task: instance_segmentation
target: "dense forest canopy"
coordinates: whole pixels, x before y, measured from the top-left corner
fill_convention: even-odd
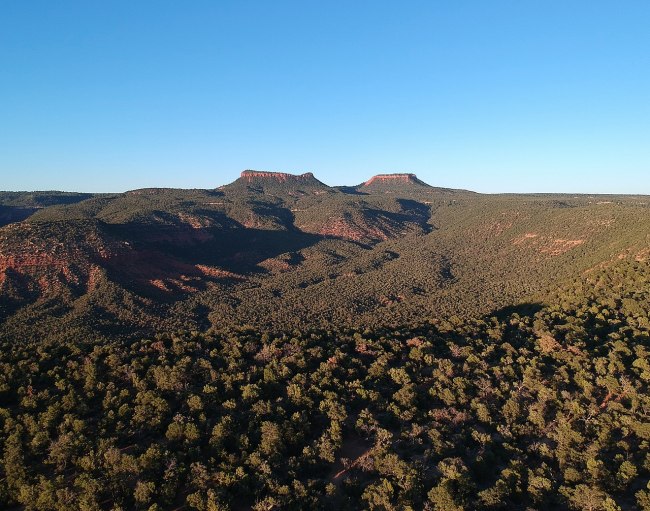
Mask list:
[[[22,504],[28,509],[169,509],[184,506],[190,509],[552,509],[650,509],[650,438],[649,411],[650,269],[647,263],[624,263],[592,273],[586,283],[577,282],[549,298],[549,304],[525,304],[480,320],[464,321],[454,317],[426,327],[367,330],[292,331],[277,337],[250,330],[164,334],[133,342],[94,342],[82,339],[48,343],[4,343],[0,381],[3,458],[0,496],[7,506]]]
[[[309,174],[277,178],[244,173],[239,181],[217,190],[146,189],[116,195],[83,197],[57,193],[0,195],[0,202],[14,215],[0,233],[0,508],[29,510],[298,509],[448,510],[499,509],[650,510],[650,264],[649,211],[644,197],[534,196],[489,196],[431,187],[412,177],[380,179],[355,187],[329,188]]]

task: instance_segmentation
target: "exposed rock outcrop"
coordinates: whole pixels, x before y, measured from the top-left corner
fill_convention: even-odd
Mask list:
[[[406,185],[429,186],[429,185],[418,179],[416,175],[412,173],[394,173],[392,174],[379,174],[374,176],[369,180],[363,183],[362,187],[381,185],[394,185],[392,184]]]
[[[111,280],[129,289],[136,289],[146,292],[154,288],[170,292],[195,292],[204,289],[213,283],[228,280],[243,280],[242,276],[209,264],[186,262],[157,248],[135,248],[132,243],[115,238],[107,232],[107,227],[98,222],[69,222],[53,224],[40,224],[20,223],[4,227],[0,232],[0,292],[3,296],[0,305],[12,302],[20,303],[56,295],[72,299],[95,290],[103,280]],[[194,239],[184,240],[186,231],[181,231],[182,237],[165,240],[169,244],[194,245]],[[140,240],[137,245],[145,245]]]
[[[249,183],[259,180],[273,180],[279,183],[289,182],[309,182],[315,179],[314,174],[310,172],[297,175],[287,173],[249,170],[244,170],[240,176],[241,179]]]
[[[299,196],[307,194],[317,194],[326,193],[331,188],[314,177],[313,173],[309,172],[301,174],[293,174],[281,172],[276,172],[249,170],[244,170],[236,181],[219,189],[226,191],[229,190],[243,190],[259,192],[271,192],[275,194],[284,193],[290,196]]]
[[[326,218],[302,224],[297,225],[302,231],[332,237],[368,243],[373,243],[401,237],[410,233],[423,233],[427,231],[426,218],[412,212],[402,212],[398,213],[365,207],[359,207],[331,215]]]

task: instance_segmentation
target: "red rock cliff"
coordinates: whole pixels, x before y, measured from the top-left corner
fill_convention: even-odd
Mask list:
[[[415,174],[409,173],[398,173],[394,174],[380,174],[373,177],[369,180],[364,183],[363,186],[368,186],[372,184],[387,183],[417,184],[421,183],[418,179]]]
[[[314,175],[310,172],[298,175],[291,174],[287,173],[246,170],[242,172],[240,178],[250,183],[257,179],[271,179],[280,182],[295,181],[299,182],[314,179]]]

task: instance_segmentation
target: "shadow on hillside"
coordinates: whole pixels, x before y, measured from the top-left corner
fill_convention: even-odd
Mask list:
[[[431,232],[435,227],[429,223],[432,216],[431,208],[427,205],[415,200],[407,199],[397,199],[398,202],[403,213],[415,218],[423,227],[426,233]]]
[[[373,238],[373,231],[382,231],[391,238],[399,237],[407,232],[411,232],[420,230],[425,234],[430,232],[433,227],[428,223],[431,216],[430,208],[425,205],[413,200],[401,199],[397,199],[400,211],[393,211],[372,206],[367,206],[359,208],[354,212],[362,217],[353,220],[361,220],[363,226],[367,229],[369,238]]]
[[[0,205],[0,227],[13,223],[22,221],[28,218],[35,212],[39,210],[39,208],[31,207],[20,207],[8,206]]]
[[[539,302],[525,302],[520,304],[508,306],[498,309],[490,313],[485,317],[495,317],[501,321],[511,317],[516,314],[520,317],[533,317],[538,312],[544,308],[544,304]]]
[[[409,212],[412,214],[416,214],[423,217],[428,219],[431,215],[430,207],[425,204],[411,199],[397,199],[397,201],[400,205],[401,209],[405,212]]]
[[[312,246],[326,238],[322,235],[310,234],[295,230],[271,230],[249,228],[220,232],[213,242],[209,242],[200,247],[195,247],[190,254],[178,254],[184,256],[186,255],[199,264],[213,264],[237,273],[251,273],[264,271],[257,265],[265,260],[290,252],[295,252]]]
[[[7,268],[4,273],[3,291],[0,294],[0,325],[13,314],[18,311],[21,307],[37,300],[39,296],[39,286],[35,280],[11,268]]]
[[[154,296],[165,301],[182,299],[188,292],[205,290],[212,281],[225,285],[241,279],[245,276],[268,271],[258,265],[268,259],[272,259],[286,253],[296,252],[314,245],[327,237],[303,232],[294,229],[275,230],[244,228],[234,222],[225,227],[203,228],[191,228],[187,225],[151,224],[127,224],[107,226],[114,237],[125,242],[128,249],[114,256],[106,265],[112,279],[131,291],[144,296]],[[295,257],[281,261],[278,265],[291,264]]]
[[[354,187],[350,186],[340,186],[335,188],[339,189],[338,190],[345,194],[350,195],[358,195],[365,196],[370,194],[363,192]]]

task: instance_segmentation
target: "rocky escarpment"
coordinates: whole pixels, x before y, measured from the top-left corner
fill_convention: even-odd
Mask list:
[[[236,181],[221,188],[224,190],[243,190],[263,192],[272,192],[276,193],[285,192],[289,195],[316,194],[324,193],[331,190],[329,186],[316,179],[313,173],[309,172],[301,174],[292,174],[288,173],[250,170],[244,170]]]
[[[60,296],[72,299],[96,290],[102,281],[111,280],[131,290],[137,290],[148,294],[152,292],[189,293],[205,289],[213,283],[228,280],[242,280],[239,275],[201,261],[187,262],[163,250],[157,245],[138,242],[139,248],[129,241],[116,237],[117,231],[98,221],[72,221],[48,223],[16,223],[0,229],[0,313],[6,307],[32,302],[42,297]],[[193,238],[185,244],[195,245]],[[172,240],[179,243],[183,240]]]
[[[412,185],[429,187],[429,185],[418,179],[416,175],[412,173],[395,173],[391,174],[379,174],[374,176],[369,180],[362,184],[361,187],[372,187],[390,185]]]
[[[314,174],[310,172],[297,175],[287,173],[249,170],[246,170],[241,173],[240,178],[248,183],[252,183],[258,180],[273,180],[280,183],[289,182],[309,182],[315,179]]]
[[[412,201],[405,201],[409,204],[392,205],[393,211],[386,209],[381,209],[364,202],[349,204],[340,209],[332,208],[327,216],[314,216],[313,211],[297,212],[296,226],[304,232],[314,233],[324,236],[344,239],[372,244],[390,239],[395,239],[413,233],[422,234],[428,232],[429,227],[427,222],[430,214],[428,207],[420,204],[419,208],[409,207]]]

